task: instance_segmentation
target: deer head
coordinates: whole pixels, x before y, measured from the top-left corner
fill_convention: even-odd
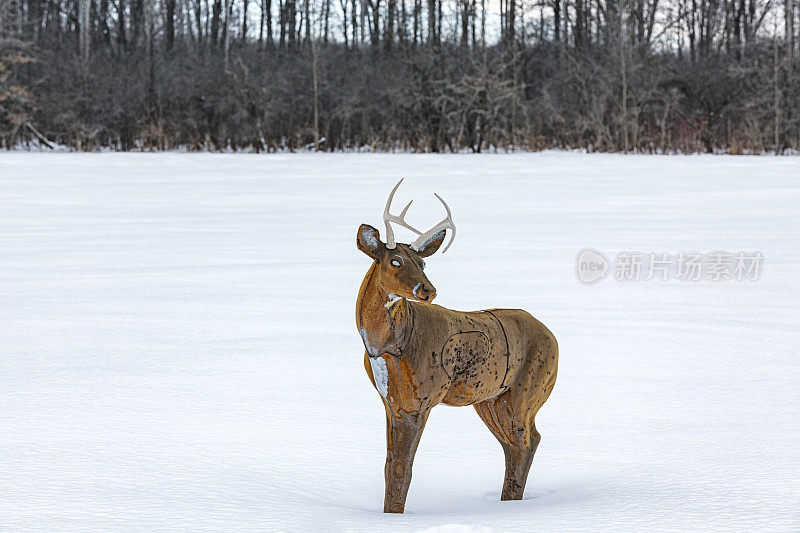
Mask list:
[[[404,218],[413,200],[409,202],[399,215],[391,215],[390,209],[393,196],[403,180],[401,179],[392,190],[387,201],[383,216],[386,229],[387,243],[381,241],[379,231],[370,225],[362,224],[358,230],[357,247],[377,263],[375,275],[379,276],[378,283],[388,294],[431,303],[436,295],[436,290],[424,273],[425,263],[423,259],[435,253],[443,243],[448,228],[452,231],[451,239],[443,251],[447,250],[454,240],[455,228],[449,207],[439,195],[434,193],[444,206],[446,211],[446,217],[427,231],[423,233],[406,223]],[[391,223],[396,223],[410,230],[419,236],[412,244],[396,243]]]

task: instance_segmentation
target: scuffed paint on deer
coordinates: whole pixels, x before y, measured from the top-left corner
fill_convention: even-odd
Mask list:
[[[369,360],[371,367],[373,376],[375,381],[375,385],[379,393],[385,398],[388,394],[388,371],[385,360],[379,357],[370,357]]]

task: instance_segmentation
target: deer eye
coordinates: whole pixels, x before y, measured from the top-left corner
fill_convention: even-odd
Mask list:
[[[400,268],[399,267],[403,264],[401,264],[400,260],[396,259],[392,259],[390,262],[392,266]]]

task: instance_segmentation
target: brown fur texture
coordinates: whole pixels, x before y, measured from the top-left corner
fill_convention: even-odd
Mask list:
[[[521,309],[495,309],[473,312],[454,311],[431,303],[437,293],[424,273],[424,258],[436,252],[445,238],[445,230],[438,233],[416,251],[403,243],[390,250],[380,239],[378,229],[362,224],[357,235],[357,247],[374,260],[361,286],[356,305],[356,323],[365,345],[365,370],[384,401],[387,420],[387,455],[385,471],[386,485],[384,512],[403,513],[410,481],[413,459],[430,410],[439,403],[457,406],[473,405],[478,414],[500,443],[505,453],[506,470],[501,500],[518,500],[522,498],[529,469],[541,437],[535,426],[535,415],[552,391],[557,373],[558,349],[555,337],[543,324]]]

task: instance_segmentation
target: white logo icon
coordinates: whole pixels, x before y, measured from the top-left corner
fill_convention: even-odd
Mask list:
[[[609,264],[606,258],[599,252],[588,248],[581,251],[577,258],[577,275],[580,281],[587,284],[596,282],[604,278],[608,271]]]

